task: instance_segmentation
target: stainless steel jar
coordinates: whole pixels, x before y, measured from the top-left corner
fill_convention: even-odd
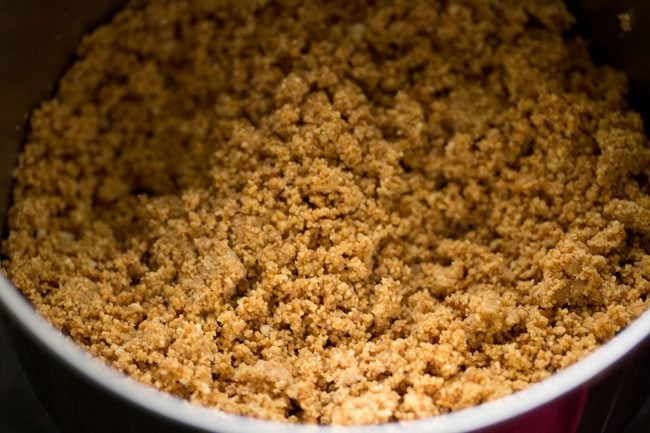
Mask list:
[[[219,432],[223,433],[268,432],[325,433],[436,432],[531,433],[620,432],[648,394],[650,387],[650,312],[646,313],[599,350],[573,366],[530,388],[503,399],[447,415],[410,422],[353,428],[292,425],[281,424],[232,415],[199,407],[150,389],[103,365],[80,349],[41,318],[7,279],[0,277],[0,317],[4,322],[37,392],[63,432]],[[58,77],[69,60],[80,35],[108,17],[122,2],[118,0],[96,1],[0,0],[0,221],[4,222],[10,200],[11,174],[23,137],[27,115],[37,102],[50,95]],[[621,35],[617,25],[617,12],[644,2],[624,1],[585,1],[574,4],[586,19],[583,27],[592,29],[607,53],[628,70],[638,85],[637,102],[644,100],[643,78],[650,77],[650,57],[646,55],[636,62],[628,51],[648,46],[650,35]],[[627,48],[619,48],[621,41],[628,43]]]

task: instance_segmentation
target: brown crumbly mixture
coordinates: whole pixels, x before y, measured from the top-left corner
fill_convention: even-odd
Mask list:
[[[8,275],[46,318],[91,353],[138,380],[194,402],[245,415],[292,422],[362,424],[421,418],[475,405],[522,389],[583,358],[646,310],[650,303],[650,152],[639,115],[628,110],[624,98],[627,83],[622,73],[592,64],[584,40],[565,35],[573,20],[561,2],[544,0],[354,1],[172,1],[134,1],[109,23],[85,38],[55,97],[33,113],[31,133],[19,164],[9,236],[3,247]]]
[[[627,13],[622,13],[618,15],[617,16],[621,30],[624,32],[628,32],[632,31],[632,18],[630,12],[625,12]]]

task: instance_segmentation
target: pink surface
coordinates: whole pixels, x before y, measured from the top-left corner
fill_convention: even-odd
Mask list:
[[[588,393],[585,386],[540,408],[516,418],[508,423],[483,430],[480,432],[489,433],[575,433],[582,417]]]

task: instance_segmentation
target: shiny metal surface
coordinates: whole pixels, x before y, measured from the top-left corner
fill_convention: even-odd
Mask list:
[[[290,426],[226,414],[192,405],[143,386],[103,365],[84,352],[46,323],[7,280],[0,277],[0,310],[23,362],[43,400],[64,432],[224,432],[345,432],[432,432],[445,433],[478,431],[488,433],[550,431],[539,423],[541,412],[556,407],[573,407],[587,398],[587,410],[597,394],[604,400],[592,409],[595,415],[602,416],[600,431],[615,432],[626,416],[616,408],[617,396],[634,389],[634,383],[641,383],[637,373],[647,365],[650,311],[643,316],[606,345],[579,363],[524,391],[497,401],[448,415],[407,423],[355,428],[303,426]],[[73,49],[82,34],[107,17],[122,2],[118,0],[93,1],[71,0],[0,0],[0,222],[4,221],[9,201],[10,175],[24,133],[26,114],[41,100],[52,94],[53,84],[72,57]],[[599,4],[631,4],[635,1],[576,0],[575,5],[586,17]],[[609,381],[622,386],[613,394],[597,390]],[[641,90],[644,82],[643,67],[637,67],[632,74]],[[598,23],[587,18],[586,23]]]

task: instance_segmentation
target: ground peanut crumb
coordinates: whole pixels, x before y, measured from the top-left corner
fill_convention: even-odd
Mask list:
[[[632,31],[632,23],[631,14],[626,12],[627,13],[622,13],[618,15],[617,16],[621,30],[624,32],[628,32]]]
[[[145,1],[135,1],[84,40],[55,97],[33,113],[30,136],[20,159],[3,265],[11,279],[52,323],[94,355],[140,381],[183,398],[229,412],[289,422],[353,424],[378,423],[437,415],[495,399],[526,387],[581,359],[645,311],[650,303],[650,151],[640,116],[626,108],[626,77],[608,67],[592,64],[584,41],[567,33],[573,21],[560,0],[356,1]]]

